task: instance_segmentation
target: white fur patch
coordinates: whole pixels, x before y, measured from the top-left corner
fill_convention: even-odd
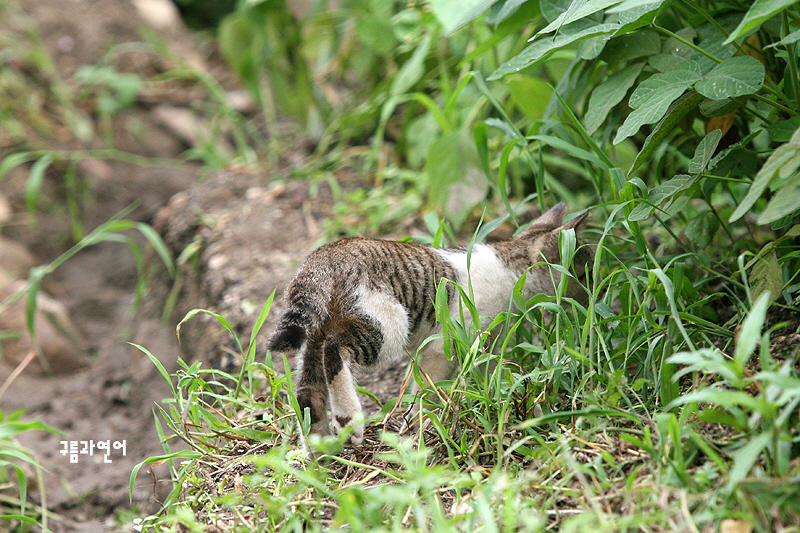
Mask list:
[[[342,367],[329,386],[329,391],[331,414],[331,420],[334,430],[338,433],[345,425],[357,422],[355,418],[361,414],[361,404],[355,389],[353,378],[349,366],[346,362]],[[355,425],[350,438],[351,443],[356,445],[361,443],[363,436],[363,427],[359,424]]]
[[[409,320],[407,312],[397,299],[383,292],[371,291],[362,287],[358,291],[357,306],[367,315],[373,318],[380,324],[380,328],[383,335],[383,343],[378,356],[379,363],[390,362],[398,359],[405,354],[404,348],[408,342],[409,330]]]
[[[435,250],[453,265],[458,274],[457,284],[463,288],[466,294],[470,294],[469,289],[471,283],[474,303],[478,312],[481,316],[493,318],[500,313],[507,310],[510,302],[514,287],[520,276],[509,269],[497,255],[491,247],[477,243],[473,248],[469,260],[469,270],[467,269],[468,253],[464,251]],[[458,311],[458,299],[450,305],[452,313]]]

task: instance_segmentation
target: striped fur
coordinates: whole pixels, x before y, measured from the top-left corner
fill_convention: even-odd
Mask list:
[[[507,309],[514,285],[527,269],[526,297],[541,293],[553,295],[560,276],[545,264],[530,267],[546,258],[551,264],[559,261],[558,237],[561,230],[578,227],[584,216],[562,225],[565,209],[563,202],[545,213],[513,239],[489,245],[476,245],[471,251],[467,271],[467,249],[441,250],[418,244],[360,238],[344,239],[321,247],[308,258],[287,288],[284,297],[285,310],[267,347],[273,351],[300,351],[297,397],[301,410],[309,409],[312,434],[326,434],[352,423],[351,443],[360,444],[364,431],[357,419],[361,410],[353,379],[353,367],[371,367],[396,360],[407,353],[414,353],[429,336],[438,332],[434,303],[437,287],[443,278],[465,287],[471,283],[476,306],[481,316],[492,317]],[[444,355],[441,342],[427,343],[420,353],[421,368],[435,381],[450,378],[456,368]],[[575,258],[575,274],[580,278],[591,259],[591,250],[582,246]],[[447,289],[451,309],[455,311],[458,305],[455,288],[449,283]],[[582,289],[572,282],[567,295],[582,301]]]

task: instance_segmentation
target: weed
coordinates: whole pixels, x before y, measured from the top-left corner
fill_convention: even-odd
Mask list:
[[[31,531],[36,524],[47,532],[48,520],[53,517],[47,509],[43,470],[33,452],[23,447],[16,441],[15,436],[28,431],[43,430],[63,435],[62,432],[39,421],[21,421],[24,412],[20,411],[6,414],[0,411],[0,525],[9,528],[13,527],[18,531]],[[28,471],[23,464],[34,468],[37,486],[41,487],[40,496],[41,506],[36,506],[28,499]],[[0,388],[0,399],[8,386],[36,355],[31,353],[6,380]]]

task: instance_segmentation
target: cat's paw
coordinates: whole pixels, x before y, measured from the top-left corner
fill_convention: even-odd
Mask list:
[[[363,442],[364,438],[363,436],[364,430],[363,426],[359,426],[354,428],[348,439],[348,443],[353,446],[360,446]]]
[[[364,428],[362,424],[357,422],[354,422],[352,417],[338,415],[340,416],[333,416],[332,423],[335,434],[339,434],[345,427],[350,426],[350,434],[347,442],[351,445],[357,446],[363,443]]]

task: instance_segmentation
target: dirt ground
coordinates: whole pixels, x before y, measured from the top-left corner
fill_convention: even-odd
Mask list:
[[[266,339],[281,310],[280,293],[303,259],[320,242],[322,219],[330,213],[331,199],[325,189],[312,198],[305,184],[247,172],[220,172],[199,178],[199,168],[188,163],[178,168],[153,168],[111,161],[89,161],[79,168],[95,193],[81,208],[81,220],[88,231],[135,202],[138,206],[127,218],[155,225],[175,257],[194,241],[202,242],[196,270],[189,268],[169,324],[161,321],[164,303],[173,283],[152,253],[148,257],[150,283],[143,304],[135,311],[132,306],[137,270],[134,258],[125,244],[106,243],[87,249],[65,263],[46,280],[45,288],[65,305],[87,343],[91,364],[80,371],[47,377],[26,371],[16,378],[0,401],[3,412],[25,409],[25,419],[40,420],[64,432],[63,436],[41,431],[26,432],[17,440],[35,453],[45,470],[46,506],[60,518],[49,523],[53,531],[130,531],[131,521],[125,510],[154,512],[170,487],[163,466],[153,475],[141,469],[130,502],[128,486],[131,469],[146,458],[163,452],[153,422],[153,406],[169,396],[169,388],[147,357],[127,343],[142,344],[172,372],[179,358],[203,361],[205,366],[231,364],[223,360],[235,343],[212,319],[200,314],[183,326],[179,347],[174,328],[187,310],[200,307],[222,313],[245,341],[266,298],[277,288],[278,297],[257,346],[263,358]],[[236,91],[228,73],[213,58],[204,42],[173,21],[167,24],[136,9],[146,0],[19,0],[18,4],[38,28],[59,72],[67,78],[81,65],[97,64],[115,44],[139,40],[142,27],[156,28],[173,51],[192,64],[215,74]],[[144,97],[114,120],[115,146],[148,157],[177,158],[191,145],[191,138],[164,118],[165,109],[175,116],[176,110],[192,112],[191,101],[168,94]],[[68,223],[63,209],[39,215],[35,226],[28,223],[23,192],[26,168],[0,181],[0,193],[10,200],[15,220],[3,228],[3,235],[27,246],[41,264],[51,261],[66,248]],[[126,441],[125,455],[112,448],[108,464],[102,454],[80,455],[76,464],[60,453],[62,441]],[[396,393],[403,364],[363,378],[362,383],[385,401]],[[130,70],[150,67],[135,55],[125,65]],[[13,367],[1,364],[0,385]],[[297,162],[305,153],[298,146],[289,159]],[[32,486],[35,501],[42,501],[41,492]],[[145,250],[145,240],[132,234]],[[55,183],[61,177],[48,175]]]

